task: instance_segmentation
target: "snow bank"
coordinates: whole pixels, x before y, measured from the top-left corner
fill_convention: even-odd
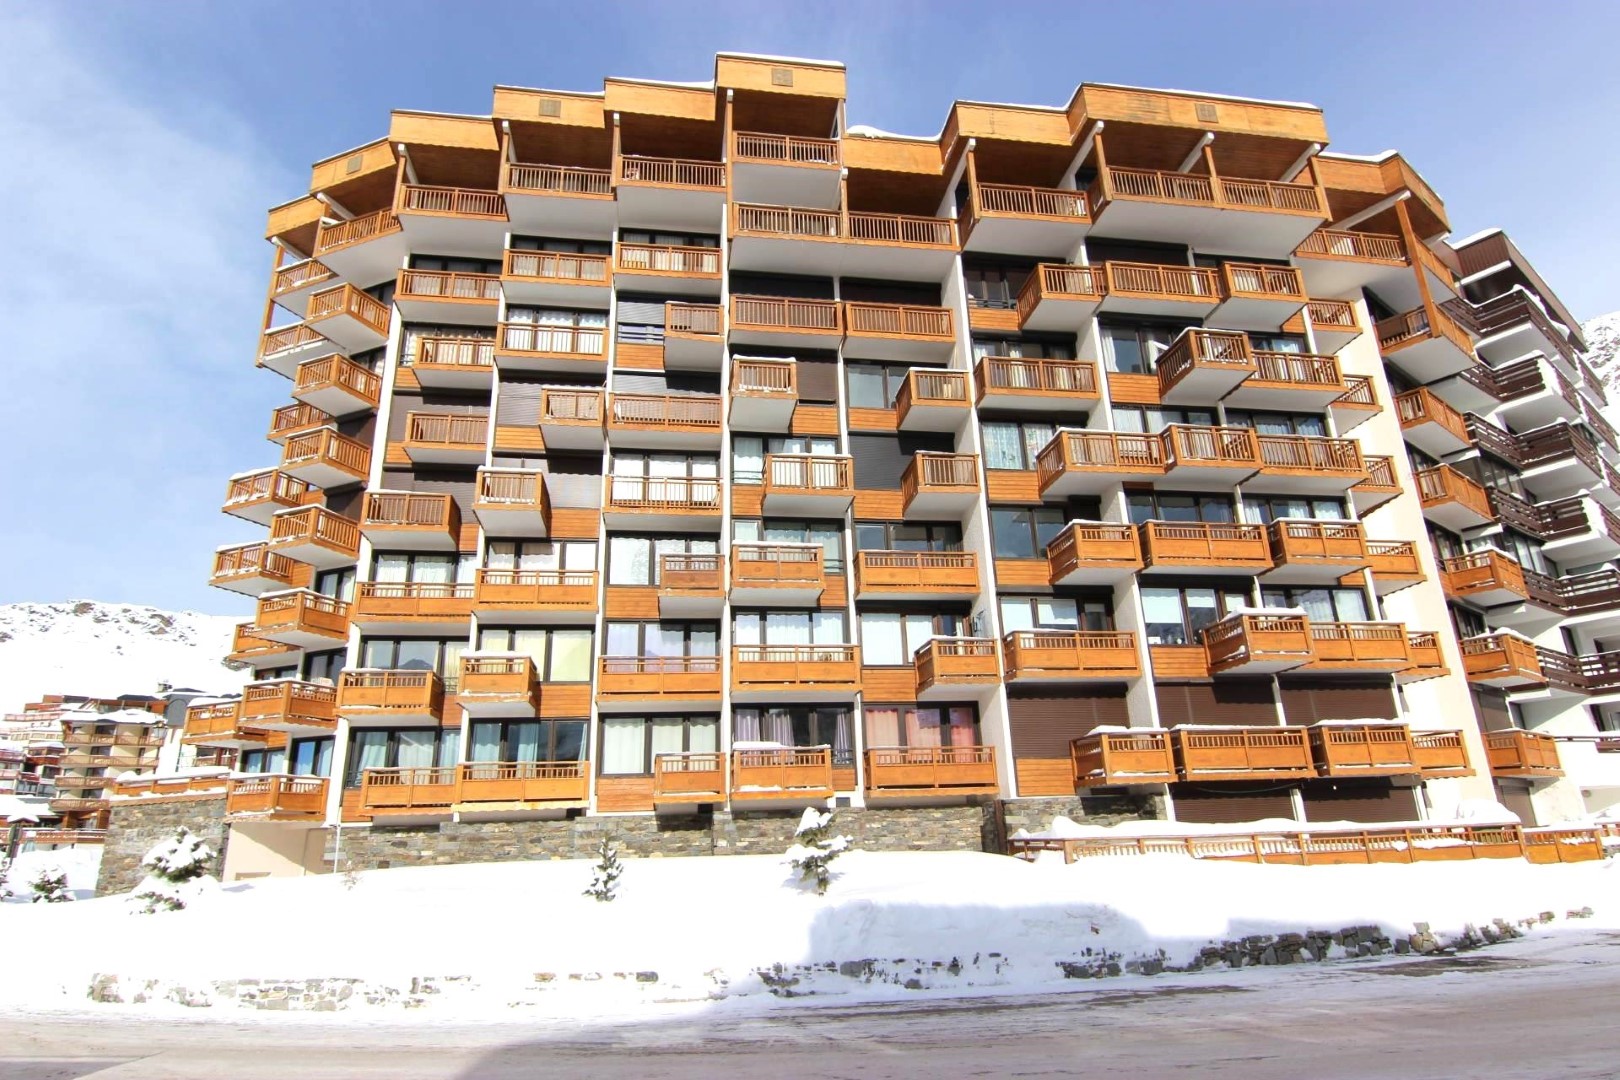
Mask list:
[[[32,883],[45,871],[66,873],[70,892],[75,900],[87,900],[94,894],[103,850],[102,845],[79,845],[67,848],[33,850],[19,853],[8,871],[5,885],[0,888],[0,902],[28,904],[32,897]],[[8,937],[10,920],[0,913],[0,941]],[[5,975],[0,971],[0,982],[4,981]]]

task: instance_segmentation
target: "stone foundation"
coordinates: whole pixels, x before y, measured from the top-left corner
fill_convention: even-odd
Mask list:
[[[216,795],[185,796],[113,802],[96,889],[97,896],[130,891],[146,876],[139,863],[157,843],[172,836],[183,825],[203,839],[214,852],[208,872],[217,877],[221,875],[227,838],[224,793]]]
[[[1164,819],[1165,815],[1163,799],[1157,796],[1113,796],[1088,797],[1074,796],[1009,800],[1002,803],[1005,832],[1009,836],[1021,828],[1032,833],[1046,831],[1054,818],[1061,815],[1086,825],[1109,826],[1127,821]]]

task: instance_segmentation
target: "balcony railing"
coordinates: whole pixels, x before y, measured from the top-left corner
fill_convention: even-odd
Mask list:
[[[1102,264],[1108,293],[1112,295],[1129,295],[1214,304],[1220,299],[1220,285],[1218,273],[1214,269],[1109,261]]]
[[[1161,475],[1168,469],[1164,443],[1157,435],[1087,431],[1060,431],[1037,456],[1037,470],[1040,483],[1043,487],[1067,471],[1115,473],[1141,473],[1147,476]]]
[[[369,469],[370,449],[365,443],[347,437],[330,428],[323,428],[316,431],[290,437],[283,445],[281,469],[291,471],[310,466],[320,465],[332,467],[356,480],[364,479]]]
[[[768,454],[766,458],[765,480],[767,489],[831,495],[853,492],[853,459],[843,456],[796,454]]]
[[[689,512],[718,512],[721,504],[721,483],[718,479],[693,477],[633,477],[613,476],[608,479],[608,505],[610,509],[652,512],[666,510]]]
[[[785,398],[797,398],[796,364],[787,361],[745,358],[733,359],[730,391],[735,395],[779,396]]]
[[[1000,684],[999,649],[994,638],[931,638],[915,651],[913,658],[916,686],[919,693],[925,693],[937,687],[994,686]]]
[[[734,543],[731,548],[731,579],[733,588],[785,588],[822,587],[825,581],[824,550],[820,545],[807,544]],[[715,570],[717,586],[718,563]]]
[[[928,247],[954,247],[956,243],[955,223],[949,219],[919,216],[851,211],[845,217],[845,236],[855,242]]]
[[[384,715],[392,714],[442,716],[445,681],[436,672],[425,670],[350,669],[341,673],[338,689],[339,712]]]
[[[1466,444],[1472,441],[1468,423],[1463,416],[1428,389],[1421,387],[1395,396],[1394,402],[1403,429],[1413,428],[1432,422],[1462,443]]]
[[[409,623],[463,623],[471,617],[474,599],[474,586],[470,583],[440,582],[361,582],[356,587],[353,615],[356,622],[379,621],[383,622],[402,621]]]
[[[245,724],[270,730],[318,729],[331,730],[336,724],[336,688],[330,684],[291,679],[275,679],[250,683],[242,689],[241,714]]]
[[[998,784],[994,748],[987,746],[943,746],[939,747],[910,747],[870,748],[865,752],[867,797],[915,795],[987,794],[996,792]]]
[[[461,763],[456,770],[456,800],[457,804],[499,803],[503,804],[582,803],[588,798],[588,763],[580,761],[538,762],[486,762]]]
[[[451,187],[406,184],[401,186],[396,212],[409,212],[499,220],[504,220],[508,217],[504,197],[500,192]]]
[[[597,690],[600,698],[609,701],[650,701],[719,700],[722,691],[721,662],[719,656],[604,656],[599,659]]]
[[[416,339],[414,354],[410,359],[410,367],[442,368],[466,370],[492,367],[494,362],[494,343],[492,339],[476,339],[457,337],[424,336]]]
[[[1369,775],[1400,775],[1420,772],[1416,750],[1408,726],[1400,724],[1352,725],[1315,725],[1309,729],[1313,753],[1319,773],[1326,777]]]
[[[1490,501],[1482,487],[1450,466],[1441,465],[1417,471],[1414,476],[1420,501],[1425,509],[1446,504],[1454,504],[1485,519],[1494,517]]]
[[[836,334],[842,332],[841,306],[837,301],[819,300],[804,300],[734,295],[731,300],[731,323],[733,328],[790,332],[807,332]]]
[[[1220,729],[1200,730],[1196,727],[1182,728],[1172,732],[1177,768],[1186,781],[1265,781],[1311,778],[1316,775],[1307,729],[1297,727],[1275,727],[1265,726],[1230,730]]]
[[[828,798],[833,794],[832,767],[832,750],[827,747],[784,747],[735,750],[732,755],[730,793],[733,801],[765,800],[786,797]]]
[[[1071,741],[1070,753],[1073,776],[1077,787],[1140,784],[1160,784],[1172,782],[1177,778],[1169,733],[1162,731],[1135,732],[1096,732]]]
[[[971,552],[868,551],[856,552],[857,591],[909,592],[928,593],[945,592],[975,594],[979,590],[977,553]]]
[[[1262,469],[1319,474],[1340,474],[1358,477],[1367,475],[1367,470],[1357,440],[1295,435],[1261,435],[1256,436]]]
[[[542,392],[540,413],[541,423],[578,424],[584,426],[601,426],[604,416],[602,390],[579,390],[547,389]]]
[[[351,285],[344,284],[315,293],[310,297],[307,314],[307,322],[312,323],[341,315],[350,316],[379,335],[387,336],[390,318],[388,307],[368,294]]]
[[[1316,189],[1313,185],[1109,166],[1093,185],[1093,197],[1101,206],[1105,201],[1122,198],[1239,209],[1255,209],[1325,215]]]
[[[1191,329],[1181,334],[1156,362],[1161,391],[1174,387],[1192,370],[1223,368],[1231,370],[1242,376],[1255,371],[1255,362],[1247,334],[1228,331]]]
[[[718,276],[720,271],[720,253],[719,248],[620,243],[617,253],[617,270],[632,273],[655,273],[677,275]]]
[[[954,333],[952,316],[949,308],[867,303],[847,302],[845,306],[846,333],[850,336],[870,336],[954,340]]]
[[[556,325],[537,323],[502,323],[497,330],[498,352],[556,354],[594,359],[605,356],[606,330],[601,327]]]
[[[736,160],[754,163],[836,167],[841,163],[840,146],[836,139],[817,138],[736,131],[733,135],[733,155]]]
[[[624,183],[674,187],[685,187],[722,189],[725,185],[725,165],[717,162],[623,155],[619,163],[619,181]]]
[[[228,815],[261,815],[273,818],[320,818],[325,816],[328,781],[325,777],[266,775],[232,779],[228,785],[225,810]]]
[[[343,356],[335,354],[301,363],[295,371],[294,395],[307,395],[328,387],[339,388],[375,407],[379,400],[381,379],[374,371]]]
[[[334,423],[334,418],[323,410],[303,402],[295,402],[273,409],[267,437],[273,441],[280,441],[293,434],[302,433]]]
[[[976,216],[1006,216],[1047,218],[1074,221],[1086,221],[1089,217],[1086,193],[1076,190],[993,183],[979,183],[973,188]]]
[[[566,253],[534,250],[512,249],[505,252],[502,277],[527,280],[606,286],[609,281],[607,255]]]
[[[1114,567],[1130,570],[1140,569],[1144,562],[1137,530],[1132,525],[1095,522],[1071,522],[1047,543],[1046,552],[1052,582],[1060,582],[1071,575],[1089,568],[1105,568]]]
[[[1295,254],[1379,262],[1402,263],[1407,262],[1404,244],[1399,236],[1390,234],[1366,233],[1343,230],[1319,229],[1307,236],[1296,249]]]
[[[347,638],[351,604],[304,588],[286,592],[262,595],[259,600],[253,625],[260,634],[273,638],[279,634],[304,634],[327,637],[336,640]]]
[[[1303,304],[1307,298],[1303,279],[1296,267],[1230,262],[1221,265],[1221,277],[1225,295],[1229,298],[1237,297],[1286,300]]]
[[[309,506],[300,510],[280,513],[272,519],[269,541],[273,548],[311,545],[353,557],[358,554],[360,534],[358,522],[339,516],[319,506]]]
[[[903,499],[908,506],[918,495],[932,493],[977,493],[979,489],[978,459],[975,455],[917,452],[902,474],[901,485]]]
[[[514,193],[556,195],[612,197],[612,174],[610,170],[539,164],[509,163],[505,167],[504,190]]]
[[[734,692],[811,693],[854,693],[860,686],[860,650],[858,646],[834,644],[809,645],[734,645],[732,652],[732,688]]]
[[[1555,778],[1563,775],[1556,739],[1533,731],[1515,730],[1487,732],[1485,736],[1487,758],[1492,775],[1499,776],[1535,778]]]
[[[1026,394],[1032,396],[1057,395],[1095,397],[1099,394],[1095,365],[1087,361],[1027,359],[986,356],[979,360],[977,374],[980,400],[992,393]]]
[[[362,809],[367,812],[437,812],[448,813],[456,801],[456,766],[366,769],[362,775],[360,800]]]
[[[687,753],[655,755],[653,765],[653,802],[708,801],[723,801],[727,793],[726,769],[727,755],[717,752],[695,752]]]
[[[307,259],[277,269],[273,274],[271,289],[272,296],[281,297],[288,293],[321,284],[336,276],[333,271],[316,260]]]
[[[1441,560],[1440,566],[1444,589],[1453,596],[1466,597],[1482,593],[1511,592],[1522,598],[1528,596],[1528,589],[1523,571],[1516,561],[1494,550],[1482,550]]]
[[[1505,686],[1545,683],[1537,648],[1529,641],[1509,634],[1494,634],[1462,639],[1459,644],[1464,663],[1464,670],[1469,681]]]
[[[396,299],[437,299],[461,301],[497,303],[501,298],[501,280],[499,275],[492,274],[411,270],[402,270],[397,280]]]
[[[1185,566],[1189,568],[1237,568],[1258,572],[1271,568],[1272,560],[1265,527],[1258,524],[1151,521],[1140,524],[1140,540],[1148,566]]]
[[[484,415],[418,413],[412,412],[407,415],[407,442],[424,446],[450,448],[473,447],[482,450],[487,440],[489,418]]]
[[[722,310],[719,305],[707,304],[696,304],[672,301],[665,304],[665,334],[702,337],[719,336],[723,327]]]
[[[1122,680],[1139,676],[1142,672],[1135,633],[1127,631],[1022,630],[1009,632],[1001,642],[1008,680]]]
[[[621,394],[612,394],[609,427],[677,431],[718,432],[721,424],[722,409],[719,397]]]
[[[591,612],[597,608],[597,570],[541,570],[482,568],[477,571],[473,605],[479,610],[493,614],[518,611],[549,612]]]
[[[1258,615],[1242,614],[1225,617],[1202,630],[1209,669],[1216,673],[1245,670],[1261,671],[1302,665],[1312,658],[1313,650],[1308,620],[1301,616]]]
[[[299,564],[269,549],[267,542],[256,542],[216,550],[210,583],[218,585],[245,578],[260,578],[285,587],[292,587],[299,576]]]
[[[1309,626],[1313,655],[1311,669],[1355,671],[1399,671],[1411,666],[1408,635],[1403,624],[1390,622],[1323,622],[1312,621]]]
[[[453,538],[460,530],[460,512],[451,495],[419,492],[370,491],[364,497],[361,519],[361,529],[374,528],[444,531]]]
[[[401,225],[392,208],[329,225],[323,225],[319,230],[314,250],[317,256],[334,250],[348,247],[401,231]]]
[[[1432,313],[1423,307],[1381,320],[1374,326],[1381,349],[1388,354],[1415,342],[1442,337],[1469,356],[1473,356],[1473,343],[1467,332],[1448,316],[1436,309]]]
[[[1458,731],[1413,731],[1411,735],[1414,747],[1416,764],[1425,776],[1457,776],[1470,775],[1472,771],[1470,767],[1462,733]]]

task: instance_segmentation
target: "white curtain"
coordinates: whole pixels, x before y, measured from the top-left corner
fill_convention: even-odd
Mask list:
[[[870,665],[899,665],[909,662],[910,658],[905,652],[902,615],[890,613],[863,613],[860,617],[863,662]]]
[[[639,718],[606,718],[603,722],[602,755],[602,766],[604,774],[634,774],[646,771],[646,763],[644,759],[645,743],[645,721]]]

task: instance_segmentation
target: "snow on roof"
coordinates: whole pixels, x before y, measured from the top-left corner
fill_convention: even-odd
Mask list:
[[[1193,90],[1158,87],[1145,87],[1122,84],[1096,83],[1083,83],[1081,87],[1092,86],[1100,88],[1174,94],[1216,100],[1317,110],[1321,108],[1313,103],[1306,102],[1232,95]]]
[[[1465,247],[1491,236],[1503,233],[1502,227],[1492,227],[1477,232],[1462,239],[1448,242],[1455,250]]]
[[[881,129],[868,125],[853,125],[845,130],[844,135],[863,138],[880,138],[931,143],[937,141],[937,137],[908,135],[899,134]]]
[[[131,724],[146,725],[162,724],[165,718],[160,714],[138,709],[121,709],[111,712],[99,714],[95,717],[97,723]]]
[[[615,76],[611,76],[612,81],[632,84],[681,88],[713,90],[715,86],[713,79],[707,80],[683,81]]]
[[[1067,109],[1063,106],[1052,106],[1023,103],[999,102],[963,99],[959,99],[953,104],[981,106],[1060,113],[1066,113]]]
[[[841,70],[845,68],[844,63],[837,61],[733,51],[719,51],[716,57],[724,57],[805,64],[837,68]]]
[[[1355,161],[1374,163],[1380,163],[1390,158],[1398,155],[1398,151],[1393,149],[1387,149],[1376,154],[1370,155],[1358,155],[1346,153],[1325,151],[1317,156],[1338,160]]]

